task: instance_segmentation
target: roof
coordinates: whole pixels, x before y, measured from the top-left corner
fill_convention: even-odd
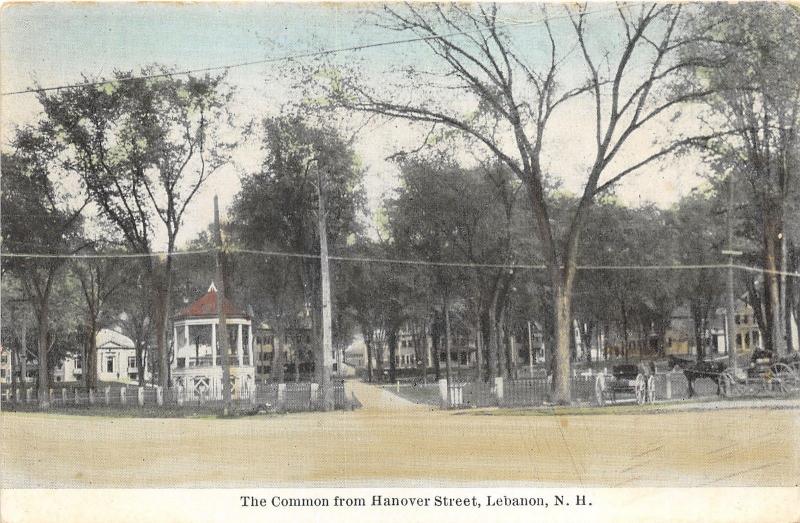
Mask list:
[[[180,310],[176,313],[175,318],[211,318],[217,316],[217,299],[216,288],[212,282],[207,293],[186,307]],[[249,319],[249,315],[244,311],[235,306],[229,299],[225,298],[223,304],[224,311],[227,318],[244,318]]]
[[[116,347],[123,348],[134,348],[134,343],[130,338],[116,331],[109,329],[101,329],[96,336],[96,346],[99,348],[112,348]]]

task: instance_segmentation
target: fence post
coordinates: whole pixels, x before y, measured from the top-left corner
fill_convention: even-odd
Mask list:
[[[16,398],[15,398],[17,403],[22,403],[23,393],[23,389],[20,387],[18,387],[17,390]]]
[[[396,393],[398,393],[399,395],[400,389],[400,381],[398,380],[396,380]]]
[[[671,371],[665,375],[666,379],[666,399],[670,400],[672,397],[672,371]]]
[[[88,392],[88,400],[90,405],[94,405],[95,403],[95,390],[94,388],[90,388]]]
[[[310,407],[317,404],[318,395],[318,391],[319,385],[316,383],[311,383],[310,386],[310,397],[311,403]]]
[[[31,403],[32,391],[32,389],[30,388],[26,388],[25,391],[25,402],[27,403]]]
[[[126,394],[127,390],[126,387],[122,387],[121,389],[120,387],[120,401],[121,405],[126,405],[127,401],[126,400]]]
[[[107,406],[110,405],[110,386],[106,386],[104,389],[104,395],[105,403]]]
[[[137,396],[137,402],[139,406],[143,406],[144,404],[144,387],[138,387]]]
[[[278,403],[281,409],[285,409],[286,395],[286,383],[280,383],[277,390],[278,396]]]
[[[438,382],[441,400],[441,405],[448,407],[447,402],[448,390],[447,392],[448,384],[446,378],[441,378]]]
[[[65,407],[67,403],[67,392],[66,388],[62,388],[61,390],[62,402],[62,403]]]
[[[51,388],[49,390],[49,401],[52,405],[54,402],[54,390],[55,389]]]
[[[158,406],[163,406],[164,401],[163,400],[163,389],[161,386],[157,386],[156,389],[156,402]]]
[[[75,388],[74,391],[74,403],[76,406],[80,404],[80,400],[79,393],[77,388]]]
[[[248,388],[248,392],[250,395],[250,404],[254,407],[257,403],[257,392],[258,390],[257,385],[254,384],[253,386]]]
[[[178,385],[176,390],[177,398],[177,405],[182,406],[184,402],[183,386]]]
[[[504,395],[504,377],[495,377],[495,391],[498,402],[502,402]]]

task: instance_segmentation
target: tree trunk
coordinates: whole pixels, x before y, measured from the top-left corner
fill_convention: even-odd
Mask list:
[[[49,384],[48,373],[49,368],[48,361],[48,355],[49,310],[49,292],[46,292],[39,307],[38,322],[38,365],[39,369],[38,376],[38,399],[40,407],[44,409],[49,408],[48,382]]]
[[[379,336],[377,340],[373,337],[373,343],[377,344],[374,346],[376,358],[376,372],[378,381],[383,382],[384,378],[383,374],[384,370],[384,361],[383,363],[384,347],[383,345],[384,341],[384,336]]]
[[[446,364],[447,397],[448,406],[451,406],[451,395],[450,388],[452,383],[451,364],[451,338],[450,327],[449,304],[446,296],[443,301],[443,308],[445,328],[445,342]]]
[[[769,308],[768,316],[773,352],[780,357],[784,356],[786,347],[780,303],[779,277],[777,271],[779,267],[777,261],[777,239],[778,229],[776,221],[773,217],[766,217],[764,226],[765,262],[765,278],[767,285]]]
[[[507,357],[507,352],[504,323],[504,312],[501,310],[497,318],[496,329],[496,339],[498,358],[497,356],[498,367],[497,376],[503,377],[509,372],[510,364]]]
[[[87,353],[85,357],[86,367],[86,383],[87,389],[91,389],[96,390],[97,386],[97,377],[98,373],[97,364],[97,346],[96,342],[97,328],[97,324],[95,318],[91,318],[89,325],[88,338],[86,346],[87,348]]]
[[[285,332],[281,325],[276,325],[276,329],[273,335],[273,355],[271,365],[271,370],[270,374],[271,380],[275,383],[283,383],[285,378],[284,373],[284,366],[285,362],[283,344]]]
[[[555,348],[553,352],[554,373],[553,384],[554,403],[565,405],[571,403],[570,380],[570,356],[571,304],[572,290],[571,285],[568,287],[559,281],[554,284],[555,318]]]
[[[145,387],[145,373],[146,366],[145,355],[146,345],[144,341],[138,340],[135,346],[135,352],[137,368],[137,374],[138,382],[140,387]]]
[[[480,324],[475,329],[476,357],[476,380],[479,382],[483,381],[483,365],[482,334]]]
[[[436,382],[441,378],[440,359],[440,330],[438,322],[438,318],[435,318],[431,328],[431,334],[433,358],[435,377]]]
[[[397,330],[395,327],[391,327],[388,331],[387,338],[389,353],[389,381],[393,384],[396,380],[396,367],[397,345]]]
[[[153,296],[153,312],[156,342],[157,364],[158,383],[162,388],[167,389],[169,385],[169,359],[167,337],[169,318],[169,296],[171,280],[171,256],[166,256],[166,262],[162,265],[156,258],[152,262],[151,272]]]
[[[427,329],[423,322],[422,329],[422,350],[423,372],[422,376],[423,380],[423,383],[427,383],[427,370],[430,364],[429,357],[429,346],[428,342]]]
[[[367,356],[367,380],[370,384],[373,380],[373,361],[372,336],[364,336],[364,340],[367,351],[366,358]]]
[[[27,387],[26,386],[27,376],[27,361],[28,357],[27,338],[27,325],[23,324],[22,336],[21,345],[21,354],[17,356],[19,357],[20,377],[20,381],[23,388]],[[19,399],[24,399],[24,397]]]
[[[489,376],[490,380],[500,375],[500,368],[499,353],[497,339],[497,331],[496,308],[493,303],[489,308],[486,314],[487,318],[486,338],[488,341],[488,358]]]
[[[17,371],[20,361],[19,356],[20,352],[24,353],[25,349],[23,344],[26,337],[26,326],[23,321],[22,327],[21,325],[22,333],[20,340],[18,338],[19,344],[12,344],[11,348],[10,359],[11,381],[11,393],[12,401],[15,403],[19,401],[17,394]]]

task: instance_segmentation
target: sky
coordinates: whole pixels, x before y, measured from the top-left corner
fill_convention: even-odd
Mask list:
[[[185,69],[224,65],[312,51],[322,48],[337,48],[409,37],[374,26],[368,12],[379,4],[327,4],[228,3],[224,4],[118,3],[6,4],[0,19],[0,85],[3,93],[29,88],[35,81],[44,87],[81,82],[82,76],[101,77],[116,69],[133,70],[154,62]],[[397,168],[385,158],[400,149],[414,149],[426,131],[398,121],[375,121],[361,132],[354,146],[367,171],[365,186],[372,210],[379,207],[382,195],[397,185]],[[591,126],[586,125],[593,115],[591,106],[578,100],[553,122],[548,134],[546,166],[561,177],[567,190],[580,191],[582,169],[591,158]],[[283,77],[281,68],[271,63],[231,69],[227,78],[237,91],[233,107],[241,121],[279,112],[282,104],[292,95],[291,79]],[[668,161],[623,184],[617,192],[622,200],[634,205],[650,201],[666,207],[699,183],[697,160]],[[185,244],[210,223],[213,195],[218,194],[224,211],[239,189],[239,173],[257,167],[261,158],[257,145],[249,142],[236,152],[234,164],[217,171],[190,207],[179,243]],[[382,73],[409,65],[435,70],[438,64],[423,43],[412,43],[343,54],[337,58],[342,63],[358,61],[370,86],[379,86],[387,77]],[[5,148],[11,129],[37,118],[38,106],[32,94],[2,96],[2,141]],[[540,26],[534,24],[511,30],[520,53],[535,60],[543,38]],[[535,6],[508,6],[501,14],[510,20],[535,21],[541,17]],[[593,43],[612,45],[618,36],[599,14]],[[631,144],[630,159],[651,147],[652,137],[646,135]],[[574,52],[568,57],[565,78],[584,74]],[[566,29],[564,20],[555,22],[556,30]]]

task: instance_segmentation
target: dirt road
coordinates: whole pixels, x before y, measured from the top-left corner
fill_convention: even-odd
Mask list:
[[[351,384],[365,408],[354,412],[315,413],[227,420],[204,419],[141,419],[10,413],[0,414],[2,487],[44,486],[147,487],[320,485],[379,486],[488,485],[508,484],[598,486],[796,486],[800,471],[800,410],[747,409],[638,415],[524,416],[475,416],[436,411],[409,403],[373,386]]]

